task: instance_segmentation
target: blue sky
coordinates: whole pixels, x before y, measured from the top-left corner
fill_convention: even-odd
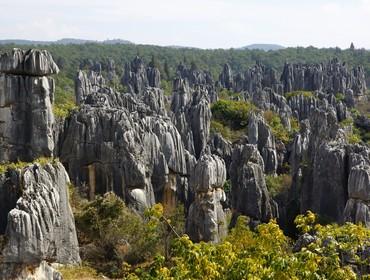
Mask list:
[[[336,47],[348,48],[352,40],[356,47],[364,47],[370,49],[370,0],[333,1],[325,0],[298,1],[288,0],[177,0],[55,0],[0,0],[0,39],[7,39],[56,40],[62,38],[78,38],[98,40],[120,38],[143,44],[172,45],[191,46],[205,48],[220,48],[239,47],[254,43],[274,43],[286,46],[298,46]]]

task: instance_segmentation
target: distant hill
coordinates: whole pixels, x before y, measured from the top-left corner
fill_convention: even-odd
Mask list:
[[[243,49],[251,49],[249,50],[257,49],[266,51],[273,50],[278,50],[283,49],[286,47],[276,44],[253,44],[240,48]]]
[[[127,40],[117,39],[110,39],[102,41],[90,40],[81,39],[73,38],[65,38],[55,41],[36,41],[32,40],[14,39],[8,39],[0,40],[0,45],[14,44],[17,45],[68,45],[75,44],[77,45],[89,43],[106,44],[133,44],[133,43]]]

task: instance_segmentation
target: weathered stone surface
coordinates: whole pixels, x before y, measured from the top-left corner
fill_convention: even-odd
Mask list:
[[[224,64],[223,70],[220,75],[219,78],[219,82],[222,87],[228,89],[233,89],[234,83],[233,78],[233,74],[231,68],[229,64]]]
[[[201,156],[196,165],[192,177],[192,187],[194,188],[195,196],[195,200],[190,206],[187,221],[186,229],[191,239],[197,242],[202,241],[207,241],[218,242],[227,234],[227,228],[225,216],[221,203],[221,202],[226,200],[225,194],[223,190],[223,186],[226,180],[226,169],[224,161],[218,156],[205,152]]]
[[[360,199],[364,201],[370,201],[370,166],[368,165],[359,165],[357,166],[356,166],[351,169],[348,181],[348,196],[354,199]]]
[[[344,212],[344,221],[355,223],[361,223],[365,226],[369,228],[370,228],[370,203],[367,201],[365,201],[358,199],[349,198],[349,199],[346,204],[346,206]]]
[[[174,84],[175,86],[172,99],[171,110],[173,112],[172,121],[175,125],[180,133],[183,141],[187,150],[198,158],[203,150],[206,146],[209,139],[211,116],[212,117],[208,93],[206,86],[196,84],[195,89],[190,88],[187,81],[180,78],[176,79]]]
[[[160,74],[159,70],[152,65],[148,67],[145,66],[144,61],[140,57],[136,56],[132,62],[125,65],[124,74],[122,78],[122,84],[127,87],[128,91],[131,93],[142,94],[147,87],[153,87],[160,88]]]
[[[146,88],[141,94],[125,94],[117,93],[109,89],[91,93],[77,111],[72,114],[67,120],[60,147],[60,158],[67,167],[72,180],[79,186],[85,184],[89,186],[89,195],[92,199],[95,194],[102,194],[108,191],[113,191],[136,209],[142,211],[155,202],[173,201],[173,199],[188,197],[187,177],[188,173],[184,147],[181,137],[176,128],[167,117],[157,114],[163,112],[162,92],[155,88]],[[169,194],[173,198],[168,198]]]
[[[44,76],[58,73],[59,69],[49,52],[44,50],[44,51],[33,49],[26,51],[19,49],[13,49],[12,52],[4,53],[0,56],[0,72],[8,74],[20,75],[35,76]]]
[[[41,156],[52,156],[54,148],[53,133],[54,117],[52,107],[55,86],[52,78],[44,76],[43,77],[14,75],[8,74],[0,74],[0,137],[1,141],[0,150],[0,161],[13,161],[20,160],[29,161]]]
[[[73,215],[69,205],[67,189],[69,182],[68,176],[62,164],[57,163],[49,163],[44,166],[37,164],[32,165],[21,170],[8,171],[5,176],[1,176],[0,189],[3,189],[8,180],[13,180],[15,190],[22,190],[14,208],[8,214],[6,231],[5,235],[7,241],[2,252],[3,262],[8,263],[32,264],[39,263],[43,260],[54,262],[69,264],[79,263],[80,259],[78,249],[78,245]]]
[[[0,279],[3,280],[63,280],[62,275],[45,261],[43,261],[39,264],[27,264],[29,265],[15,263],[11,264],[0,264]]]
[[[294,64],[286,63],[281,77],[284,88],[284,92],[290,92],[300,90],[304,90],[313,91],[317,90],[322,92],[335,94],[338,93],[346,93],[348,89],[352,89],[354,94],[360,96],[366,94],[366,81],[363,67],[357,67],[350,70],[347,67],[345,63],[342,63],[336,59],[334,59],[325,64]]]
[[[255,220],[262,221],[268,221],[272,218],[277,216],[277,205],[270,197],[266,185],[263,171],[264,167],[263,159],[258,151],[257,145],[235,145],[232,156],[232,160],[229,171],[232,189],[232,205],[236,212],[250,217]]]
[[[250,144],[256,144],[259,151],[263,159],[266,173],[275,173],[278,165],[278,162],[276,150],[275,138],[270,129],[268,125],[265,123],[264,119],[261,115],[253,113],[249,118],[248,127],[248,136]]]

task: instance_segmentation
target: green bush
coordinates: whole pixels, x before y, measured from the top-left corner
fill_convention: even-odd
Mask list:
[[[123,277],[128,269],[129,271],[131,266],[151,261],[155,258],[156,254],[167,255],[170,241],[177,235],[183,234],[185,221],[184,210],[181,206],[170,210],[166,210],[166,215],[161,204],[157,204],[147,210],[142,217],[132,210],[125,206],[124,202],[113,193],[108,193],[103,196],[98,196],[92,201],[83,200],[74,187],[70,187],[70,201],[74,212],[79,243],[84,252],[83,257],[85,264],[110,277],[116,278]]]
[[[210,131],[212,133],[220,133],[223,137],[224,138],[232,142],[233,142],[239,139],[244,135],[246,134],[246,128],[241,129],[237,130],[234,130],[225,125],[220,122],[215,120],[211,120]]]
[[[287,100],[291,99],[293,97],[301,95],[306,98],[311,98],[311,97],[315,98],[315,96],[312,91],[295,91],[291,92],[285,93],[285,96]]]
[[[290,189],[292,182],[292,177],[288,174],[281,174],[277,176],[273,175],[265,175],[265,179],[267,188],[271,196],[274,197],[280,194],[281,193],[285,192]]]
[[[56,158],[40,157],[31,162],[22,162],[24,161],[10,162],[0,163],[0,174],[4,173],[5,172],[9,169],[22,169],[34,163],[37,163],[41,165],[42,166],[46,165],[48,163],[53,163],[59,160]]]
[[[137,270],[127,277],[127,279],[163,279],[167,280],[174,279],[224,279],[228,280],[249,279],[291,279],[295,280],[304,279],[312,280],[319,279],[334,279],[338,280],[357,279],[356,274],[351,267],[359,267],[359,277],[366,277],[366,272],[369,267],[369,256],[361,256],[361,250],[370,246],[370,230],[360,225],[355,225],[348,223],[342,226],[334,225],[321,226],[313,213],[309,212],[305,215],[299,215],[295,221],[300,232],[308,232],[316,236],[316,240],[296,253],[292,251],[292,241],[282,231],[274,220],[266,224],[260,224],[254,232],[247,227],[247,218],[242,216],[238,218],[237,223],[223,242],[216,244],[200,242],[195,244],[186,236],[176,239],[172,248],[172,258],[167,263],[163,257],[158,257],[148,266]]]
[[[211,106],[212,114],[213,118],[218,121],[234,130],[245,128],[248,124],[248,120],[250,113],[256,110],[256,107],[252,104],[248,102],[244,101],[220,100],[216,102]]]
[[[336,93],[335,96],[337,102],[342,101],[346,100],[345,99],[345,95],[342,93]]]
[[[276,138],[282,141],[286,144],[288,144],[293,138],[294,133],[298,131],[295,130],[298,130],[296,126],[297,124],[293,122],[293,125],[291,131],[290,131],[282,124],[281,119],[279,115],[272,111],[269,110],[264,112],[264,117],[266,121],[270,127],[272,131],[272,132]]]

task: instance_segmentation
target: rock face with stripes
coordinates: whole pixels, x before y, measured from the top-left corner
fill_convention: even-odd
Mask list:
[[[59,69],[48,52],[36,50],[23,51],[15,48],[12,52],[2,54],[0,57],[0,137],[1,141],[0,150],[0,161],[14,161],[18,160],[29,161],[40,156],[52,156],[54,148],[53,132],[54,118],[52,108],[55,86],[53,78],[49,75],[58,73]]]
[[[187,232],[192,240],[197,242],[202,241],[206,241],[219,242],[222,238],[226,236],[227,231],[227,227],[225,215],[222,204],[226,199],[223,187],[226,180],[226,167],[223,159],[215,155],[211,155],[209,152],[205,151],[201,156],[196,165],[192,177],[191,184],[195,194],[195,200],[190,206],[186,226]]]
[[[68,190],[69,178],[62,164],[58,162],[51,162],[44,165],[38,164],[32,164],[22,169],[9,169],[4,173],[0,175],[0,203],[7,206],[7,212],[2,212],[1,229],[5,231],[5,243],[1,253],[2,261],[0,279],[46,279],[52,277],[48,279],[59,279],[59,274],[43,262],[67,264],[78,264],[80,261],[78,244],[73,215],[68,200]],[[9,198],[2,194],[12,192],[18,195]],[[27,272],[26,268],[31,266],[36,268]],[[32,274],[38,273],[38,278]]]

